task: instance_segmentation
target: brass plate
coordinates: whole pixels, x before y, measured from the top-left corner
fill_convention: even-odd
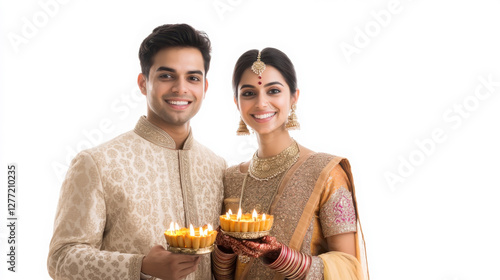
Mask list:
[[[211,246],[197,249],[189,248],[184,248],[168,246],[167,250],[173,253],[185,254],[196,255],[206,254],[211,253],[214,249],[215,245],[213,243]]]
[[[269,235],[269,231],[249,232],[231,232],[225,231],[221,229],[221,232],[232,237],[239,239],[256,239]]]

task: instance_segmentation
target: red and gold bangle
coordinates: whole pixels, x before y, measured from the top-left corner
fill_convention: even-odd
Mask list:
[[[293,268],[299,261],[297,252],[290,250],[289,256],[286,260],[282,267],[277,269],[278,272],[282,274],[286,275],[290,272],[293,272]]]
[[[303,264],[303,254],[296,252],[295,257],[295,261],[293,261],[291,265],[287,271],[291,272],[286,275],[288,275],[292,276],[296,274],[299,269],[300,271],[300,269]]]
[[[294,272],[289,275],[287,275],[287,278],[292,279],[303,279],[307,273],[311,265],[312,259],[312,257],[311,256],[300,253],[302,259],[299,266],[298,267]]]
[[[283,263],[286,259],[286,257],[288,253],[288,248],[287,246],[283,246],[281,250],[280,254],[276,260],[272,263],[267,266],[275,271],[278,267],[281,267]]]
[[[305,278],[308,273],[310,268],[312,264],[312,256],[304,254],[303,255],[303,260],[302,265],[295,279],[301,279]]]
[[[299,279],[303,279],[307,273],[311,265],[312,261],[311,256],[302,253],[289,248],[287,246],[283,246],[281,250],[280,254],[276,260],[272,263],[267,266],[274,270],[283,275],[288,279],[292,279],[294,280]]]

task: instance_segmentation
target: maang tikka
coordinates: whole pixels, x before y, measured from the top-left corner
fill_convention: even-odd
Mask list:
[[[257,58],[257,59],[252,65],[251,70],[256,74],[257,74],[259,79],[263,79],[261,75],[266,68],[266,67],[265,63],[261,61],[261,51],[259,51]],[[257,83],[260,85],[263,83],[260,81]]]

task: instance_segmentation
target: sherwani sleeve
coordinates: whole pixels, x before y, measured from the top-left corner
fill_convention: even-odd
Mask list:
[[[140,271],[144,255],[136,254],[130,254],[101,250],[106,220],[106,206],[101,175],[97,166],[91,155],[86,152],[80,152],[72,162],[62,186],[54,226],[53,236],[50,245],[47,265],[50,276],[54,279],[127,279],[140,280]]]

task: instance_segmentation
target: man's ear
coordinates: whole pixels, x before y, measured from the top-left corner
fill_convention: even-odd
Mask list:
[[[143,95],[147,96],[147,80],[144,74],[140,73],[138,76],[137,81],[138,87],[139,85],[140,90]]]
[[[205,81],[204,92],[203,96],[205,99],[206,94],[209,84],[207,79],[205,77]]]

